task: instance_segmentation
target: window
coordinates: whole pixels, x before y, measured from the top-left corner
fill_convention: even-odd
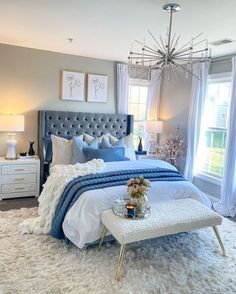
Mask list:
[[[143,137],[144,133],[144,123],[146,119],[147,106],[148,92],[148,88],[149,86],[148,81],[144,80],[134,79],[130,79],[129,86],[129,103],[128,105],[129,109],[129,113],[134,115],[134,145],[136,149],[138,145],[138,138],[139,136]]]
[[[211,176],[215,178],[221,179],[223,174],[226,136],[228,117],[230,105],[231,91],[231,80],[229,76],[225,78],[210,78],[208,82],[208,86],[206,98],[204,114],[203,121],[203,125],[198,153],[198,172]]]

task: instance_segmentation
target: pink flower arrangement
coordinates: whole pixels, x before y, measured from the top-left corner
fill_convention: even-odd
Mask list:
[[[131,197],[135,198],[139,198],[144,197],[144,196],[147,192],[150,186],[150,181],[141,177],[140,177],[133,179],[134,178],[129,179],[127,183],[127,190]]]
[[[179,133],[179,128],[177,128],[176,133],[175,135],[172,135],[167,138],[165,143],[162,145],[157,147],[159,152],[158,154],[160,158],[166,160],[175,166],[176,166],[177,162],[177,158],[179,158],[183,159],[184,157],[184,150],[185,152],[184,144],[184,140],[183,136]]]

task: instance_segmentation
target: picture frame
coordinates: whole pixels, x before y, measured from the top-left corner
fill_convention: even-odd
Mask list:
[[[61,98],[62,100],[79,101],[84,101],[85,87],[85,73],[78,72],[74,71],[69,71],[63,70],[62,73],[61,93]]]
[[[87,102],[91,102],[106,103],[108,100],[108,77],[107,75],[89,74],[88,73],[87,84]]]

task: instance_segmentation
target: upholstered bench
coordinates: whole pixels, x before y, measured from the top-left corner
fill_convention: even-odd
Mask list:
[[[104,211],[101,215],[101,220],[104,225],[99,246],[99,251],[100,249],[104,238],[108,231],[110,232],[121,245],[118,263],[116,273],[116,279],[120,280],[120,272],[124,255],[126,244],[138,241],[164,236],[206,227],[213,227],[215,233],[224,255],[225,255],[225,250],[218,231],[217,226],[222,223],[222,217],[218,214],[195,200],[189,198],[183,199],[164,202],[159,204],[156,204],[151,207],[151,214],[148,218],[140,220],[131,220],[119,217],[120,216],[115,215],[111,209]]]

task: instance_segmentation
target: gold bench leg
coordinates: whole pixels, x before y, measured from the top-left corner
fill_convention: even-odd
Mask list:
[[[100,238],[100,242],[98,248],[99,252],[101,249],[101,247],[106,234],[108,230],[105,226],[104,227],[101,234]]]
[[[223,254],[223,256],[226,256],[226,254],[224,246],[218,230],[216,226],[213,226],[213,230],[214,230],[216,236],[222,250]]]
[[[120,279],[120,273],[121,269],[124,256],[125,250],[125,244],[121,244],[119,256],[117,267],[116,272],[116,280],[119,281]]]

